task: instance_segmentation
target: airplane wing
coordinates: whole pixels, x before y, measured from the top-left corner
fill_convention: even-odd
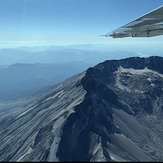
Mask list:
[[[160,7],[155,9],[148,13],[121,27],[111,32],[101,36],[117,38],[132,37],[151,37],[156,36],[163,35],[163,6]]]

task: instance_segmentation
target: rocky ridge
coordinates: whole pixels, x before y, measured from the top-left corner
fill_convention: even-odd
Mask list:
[[[0,160],[3,161],[161,161],[163,158],[162,150],[163,140],[163,119],[163,57],[153,56],[152,57],[144,58],[135,57],[118,60],[108,60],[88,69],[84,72],[69,79],[55,86],[41,97],[31,103],[20,112],[15,113],[11,116],[5,117],[0,123],[0,136],[1,140],[0,153]]]

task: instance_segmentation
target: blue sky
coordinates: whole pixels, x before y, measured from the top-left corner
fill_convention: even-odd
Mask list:
[[[8,42],[18,42],[22,43],[29,42],[52,43],[57,44],[72,44],[89,43],[106,44],[113,43],[118,44],[120,43],[125,44],[131,42],[131,38],[123,39],[123,43],[121,39],[116,41],[111,38],[98,37],[101,35],[109,32],[154,9],[162,5],[163,5],[163,0],[0,0],[0,41],[2,45]],[[155,42],[162,39],[163,37],[158,37],[152,38],[149,40]],[[133,43],[143,41],[147,42],[145,38],[138,39],[134,39]]]

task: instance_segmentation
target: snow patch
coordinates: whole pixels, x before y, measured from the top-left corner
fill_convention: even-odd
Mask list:
[[[163,78],[163,74],[157,72],[147,68],[146,66],[144,69],[138,69],[128,68],[124,68],[121,66],[120,65],[117,71],[115,71],[116,77],[116,81],[115,86],[122,90],[124,90],[130,92],[132,91],[126,86],[124,85],[120,82],[121,77],[119,76],[124,73],[127,73],[127,76],[138,75],[144,75],[146,76],[148,81],[151,82],[151,86],[155,87],[153,86],[155,86],[152,82],[152,80],[149,76],[148,78],[149,74],[150,74],[161,77],[162,78]],[[135,89],[135,90],[133,91],[142,93],[144,92]]]
[[[64,94],[64,90],[61,90],[61,91],[55,94],[55,95],[48,98],[43,101],[44,102],[49,101],[47,100],[54,99],[55,97],[59,97],[59,98]]]
[[[152,82],[152,79],[148,77],[147,80],[147,81]]]
[[[37,106],[37,104],[35,105],[29,109],[25,111],[19,115],[14,119],[16,119],[20,117],[28,112]]]
[[[134,75],[141,75],[147,73],[151,73],[159,76],[163,78],[163,74],[161,74],[157,72],[147,68],[146,66],[144,69],[138,69],[128,68],[124,68],[121,66],[117,69],[119,70],[115,72],[124,73],[130,73]]]
[[[20,157],[17,161],[18,163],[20,161],[21,163],[21,159],[26,156],[26,155],[31,153],[32,152],[32,148],[30,147],[27,152]]]
[[[58,86],[54,91],[58,90],[61,86],[62,88],[62,84]]]
[[[113,161],[123,162],[122,161],[124,162],[127,161],[122,158],[110,152],[109,151],[110,157]]]

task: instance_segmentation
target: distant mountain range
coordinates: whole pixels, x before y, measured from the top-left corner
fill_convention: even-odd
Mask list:
[[[15,99],[20,97],[31,96],[32,93],[35,93],[39,91],[48,86],[51,86],[60,82],[74,75],[83,71],[90,66],[90,65],[83,62],[61,62],[63,63],[47,64],[32,64],[18,63],[8,66],[1,66],[0,69],[0,99],[3,100],[11,99]]]
[[[34,94],[38,92],[44,88],[48,86],[53,85],[66,79],[74,75],[83,71],[89,67],[92,67],[98,63],[109,58],[123,58],[129,56],[138,56],[140,55],[130,51],[109,51],[111,45],[108,46],[100,45],[85,44],[83,45],[56,46],[52,45],[46,46],[26,47],[8,48],[0,49],[0,77],[1,75],[0,82],[0,100],[16,99],[20,97],[29,96],[33,93]]]
[[[103,45],[89,45],[83,44],[85,45],[81,45],[61,46],[44,46],[28,47],[10,48],[6,48],[0,49],[0,56],[1,60],[0,61],[0,65],[10,65],[16,63],[30,63],[34,64],[37,63],[50,64],[66,62],[83,62],[89,64],[92,66],[96,65],[98,63],[111,58],[117,59],[124,58],[131,56],[140,56],[140,54],[133,52],[132,53],[132,49],[128,50],[129,51],[125,50],[117,51],[119,50],[114,50],[113,46],[109,45],[101,46]]]
[[[117,60],[108,60],[89,68],[85,71],[66,80],[54,86],[47,90],[27,106],[9,116],[0,120],[0,136],[1,140],[0,151],[0,161],[159,161],[163,160],[163,106],[163,57],[152,56],[147,58],[133,57]]]

